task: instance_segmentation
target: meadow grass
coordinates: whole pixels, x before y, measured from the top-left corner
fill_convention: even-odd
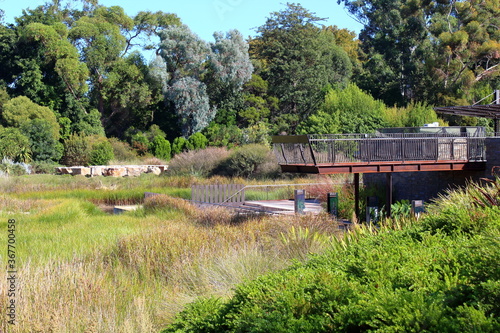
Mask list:
[[[329,247],[324,237],[337,237],[336,224],[327,216],[286,217],[236,216],[223,209],[200,209],[183,200],[166,195],[150,198],[144,202],[144,209],[120,215],[108,215],[97,206],[104,203],[142,202],[143,190],[185,197],[192,183],[225,183],[243,181],[222,178],[200,179],[189,177],[152,177],[147,175],[136,178],[116,179],[37,175],[26,177],[14,177],[0,180],[0,189],[5,193],[0,196],[0,230],[5,230],[9,218],[16,218],[16,263],[18,267],[17,325],[8,327],[10,332],[157,332],[169,323],[185,304],[200,296],[229,297],[235,285],[269,272],[285,268],[296,260],[305,260],[312,252],[321,252]],[[0,285],[0,299],[6,299],[6,284]],[[5,281],[7,271],[1,270],[0,280]],[[3,250],[0,256],[2,264],[7,259]]]

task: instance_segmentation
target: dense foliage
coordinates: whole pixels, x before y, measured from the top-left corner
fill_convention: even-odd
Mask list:
[[[333,240],[330,252],[313,258],[304,264],[298,264],[286,270],[266,275],[238,286],[233,296],[226,300],[218,298],[201,299],[189,305],[164,332],[396,332],[497,332],[500,328],[500,270],[498,265],[500,225],[500,209],[489,200],[478,201],[478,197],[487,193],[489,198],[500,199],[498,186],[485,189],[477,186],[470,186],[467,190],[453,192],[437,201],[430,209],[430,213],[418,222],[399,229],[384,224],[379,230],[363,228],[352,231],[342,240]],[[477,202],[490,203],[481,205]]]
[[[351,14],[365,25],[360,34],[334,26],[323,26],[324,17],[333,13],[314,13],[296,3],[285,3],[282,10],[270,13],[247,41],[237,30],[213,33],[213,41],[203,41],[173,13],[143,11],[129,17],[121,6],[104,6],[93,0],[77,1],[50,1],[33,9],[27,9],[13,22],[0,21],[0,123],[7,128],[18,128],[31,142],[20,157],[1,145],[0,155],[17,159],[68,163],[71,159],[61,158],[62,146],[72,135],[100,137],[125,141],[136,151],[131,155],[148,156],[155,155],[167,159],[173,155],[207,146],[232,147],[256,143],[269,144],[270,136],[278,134],[370,132],[381,126],[421,126],[425,123],[439,121],[443,124],[491,125],[487,120],[449,118],[440,121],[432,109],[433,105],[472,104],[500,87],[500,58],[499,9],[495,1],[360,1],[340,0]],[[147,62],[141,51],[155,51],[156,58]],[[149,129],[153,127],[161,131],[159,140]],[[50,124],[52,135],[47,132]]]

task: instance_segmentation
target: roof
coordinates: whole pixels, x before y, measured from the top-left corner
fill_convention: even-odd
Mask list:
[[[433,109],[437,112],[445,114],[454,115],[464,116],[481,117],[495,119],[500,119],[500,104],[491,104],[487,105],[480,105],[464,106],[442,107],[436,107]]]

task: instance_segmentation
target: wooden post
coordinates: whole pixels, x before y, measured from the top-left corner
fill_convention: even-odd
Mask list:
[[[387,217],[391,217],[391,207],[393,198],[393,191],[392,186],[393,188],[392,179],[392,173],[390,172],[386,174],[386,205]]]
[[[356,219],[359,221],[359,179],[360,181],[359,173],[355,173],[354,176],[354,187],[355,203],[355,207],[354,211]]]
[[[494,126],[495,136],[500,136],[500,119],[496,118],[495,120],[494,118]],[[495,101],[494,99],[494,104],[500,104],[500,90],[495,90],[494,95]]]

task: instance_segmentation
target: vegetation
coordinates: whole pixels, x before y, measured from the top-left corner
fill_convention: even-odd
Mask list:
[[[438,119],[432,105],[472,104],[500,87],[500,10],[495,1],[340,1],[365,26],[359,36],[344,28],[321,26],[322,19],[299,4],[287,3],[282,10],[271,14],[246,42],[238,31],[214,34],[214,42],[201,41],[174,13],[141,11],[131,18],[120,6],[103,6],[95,0],[49,2],[24,12],[12,22],[5,22],[0,9],[0,229],[16,218],[16,250],[19,293],[16,298],[18,323],[8,328],[13,332],[215,332],[226,331],[265,332],[392,332],[409,331],[458,332],[500,332],[499,250],[500,220],[498,180],[453,191],[435,201],[417,221],[408,215],[408,203],[394,204],[395,220],[381,220],[377,226],[357,226],[345,233],[329,215],[286,217],[235,215],[223,209],[200,209],[186,202],[193,184],[255,183],[254,178],[273,186],[291,181],[280,173],[269,149],[270,135],[282,134],[371,132],[382,126],[420,126],[429,122],[488,125],[488,121],[472,119]],[[50,172],[56,164],[75,165],[118,163],[164,163],[169,160],[171,175],[117,179],[25,174]],[[310,192],[317,199],[334,190],[341,195],[339,210],[342,217],[351,218],[353,193],[349,183],[322,179]],[[120,215],[107,214],[115,204],[143,204],[138,210]],[[148,64],[139,50],[155,50],[158,57]],[[272,193],[271,198],[290,198],[289,187]],[[270,197],[268,192],[249,190],[248,198]],[[144,192],[162,194],[145,200]],[[311,178],[292,181],[311,183]],[[8,279],[3,269],[0,280]]]
[[[224,297],[231,294],[231,289],[237,284],[272,270],[284,268],[294,260],[297,244],[285,243],[281,236],[289,235],[291,225],[316,232],[324,232],[333,237],[338,232],[328,217],[279,219],[260,216],[235,216],[222,209],[200,210],[178,197],[188,198],[190,194],[189,185],[197,183],[244,182],[243,179],[205,179],[190,177],[160,177],[145,175],[140,177],[119,179],[40,175],[1,177],[0,216],[0,227],[5,228],[8,218],[16,218],[17,227],[16,262],[19,276],[18,285],[23,290],[16,298],[18,312],[16,325],[9,328],[9,332],[46,331],[63,331],[82,332],[90,329],[109,332],[158,332],[188,303],[200,295]],[[107,207],[117,204],[143,203],[145,207],[135,212],[121,215],[111,215],[105,212]],[[321,251],[323,242],[312,240],[300,246],[300,253],[305,258],[313,251]],[[143,202],[144,191],[168,194],[151,198]],[[1,270],[0,278],[6,278],[6,270]],[[5,254],[0,254],[0,260],[4,262]],[[47,312],[36,311],[43,306]]]
[[[329,242],[330,250],[307,261],[238,285],[230,298],[212,297],[202,298],[188,305],[164,332],[238,332],[324,332],[351,331],[362,332],[383,331],[496,332],[500,327],[498,302],[500,273],[498,266],[500,223],[500,209],[489,200],[493,196],[498,200],[498,186],[486,189],[472,185],[468,189],[452,192],[436,201],[431,208],[431,212],[418,222],[407,219],[385,222],[377,230],[367,226],[357,227],[342,238],[323,239],[324,234],[312,233],[306,229],[293,229],[285,239],[287,244],[306,239]],[[478,193],[482,194],[489,205],[477,204],[475,197]]]

